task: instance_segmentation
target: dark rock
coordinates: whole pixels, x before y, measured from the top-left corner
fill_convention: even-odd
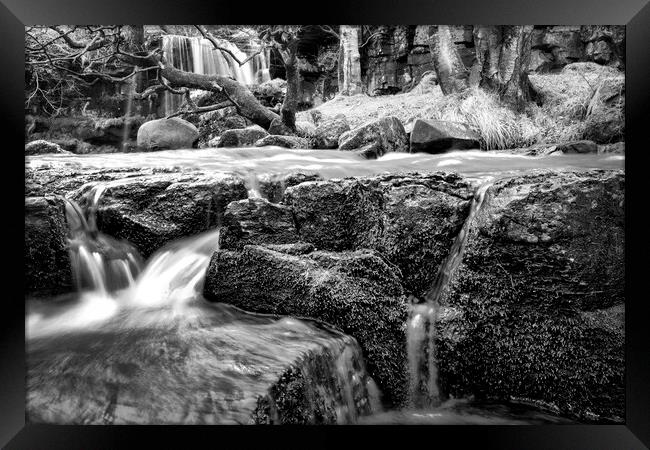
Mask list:
[[[68,154],[71,152],[62,149],[60,145],[43,140],[37,140],[29,142],[25,146],[25,155],[31,155],[48,154],[55,153]]]
[[[144,257],[150,256],[153,252],[172,240],[193,235],[219,226],[222,222],[225,209],[230,202],[248,197],[243,179],[229,176],[163,174],[161,175],[143,176],[133,180],[126,179],[113,182],[102,195],[97,215],[97,222],[100,231],[119,239],[124,239],[132,243]],[[85,192],[79,192],[72,196],[79,200]]]
[[[259,147],[268,146],[276,146],[294,149],[309,149],[310,147],[309,141],[305,138],[300,137],[296,136],[274,135],[269,135],[255,142],[255,146]]]
[[[390,116],[369,122],[359,127],[344,133],[339,138],[338,146],[340,150],[354,150],[375,143],[379,145],[381,152],[378,156],[382,155],[389,152],[408,152],[408,138],[402,124],[398,118]]]
[[[67,293],[73,291],[72,271],[67,238],[68,231],[65,202],[62,197],[25,197],[25,294],[36,296],[49,296]]]
[[[242,129],[251,124],[245,118],[237,114],[237,110],[233,107],[202,114],[199,116],[197,125],[200,134],[199,139],[199,147],[213,147],[217,145],[219,136],[228,130],[235,129]]]
[[[144,151],[166,150],[175,149],[192,148],[197,146],[199,135],[198,129],[191,123],[179,118],[176,117],[168,119],[157,119],[146,122],[138,129],[137,140],[137,144],[140,149]]]
[[[280,174],[268,174],[260,176],[259,179],[260,190],[263,197],[274,203],[278,203],[282,202],[285,190],[290,187],[294,186],[307,181],[319,181],[324,179],[319,174],[315,173],[310,173],[296,172],[282,175]]]
[[[254,125],[241,129],[234,129],[228,130],[222,134],[217,145],[219,147],[240,147],[253,146],[255,142],[269,135],[270,134],[258,125]]]
[[[445,121],[418,119],[414,125],[410,137],[410,152],[440,153],[448,150],[457,149],[476,149],[480,147],[479,139],[479,135],[468,127],[466,124]]]
[[[377,381],[388,401],[400,405],[406,400],[407,382],[404,323],[407,318],[407,304],[399,280],[389,265],[370,250],[343,253],[315,252],[297,256],[269,249],[262,246],[247,246],[240,252],[221,250],[213,255],[207,274],[204,295],[210,301],[229,303],[248,311],[313,318],[334,325],[357,340],[362,348],[370,375]]]
[[[269,134],[274,135],[278,135],[291,136],[295,135],[294,131],[284,124],[280,118],[276,118],[272,120],[272,121],[268,129]]]
[[[366,146],[353,150],[353,152],[367,159],[377,159],[382,153],[382,148],[380,144],[376,142],[365,145]]]
[[[267,199],[257,198],[251,198],[232,202],[227,206],[220,235],[220,249],[241,249],[244,245],[269,243],[270,244],[285,244],[297,242],[299,238],[293,222],[292,211],[285,206],[271,203]]]
[[[292,208],[301,239],[314,244],[318,249],[337,250],[349,250],[369,246],[381,231],[382,221],[382,206],[383,198],[378,181],[363,182],[359,179],[349,179],[306,182],[286,189],[283,203]]]
[[[312,140],[313,148],[320,149],[333,149],[338,147],[339,136],[351,129],[348,122],[344,115],[340,114],[333,118],[320,121],[313,135]]]
[[[598,149],[598,146],[595,142],[587,140],[580,140],[582,141],[577,141],[566,143],[556,145],[556,150],[566,154],[573,154],[577,153],[581,154],[588,153],[597,153]]]
[[[439,265],[448,254],[454,240],[467,216],[474,188],[457,175],[439,173],[428,175],[390,175],[367,178],[334,180],[302,183],[285,191],[284,203],[292,209],[301,240],[312,243],[322,250],[351,250],[365,248],[378,250],[401,271],[402,281],[408,292],[421,296],[432,283]]]
[[[487,190],[485,201],[470,227],[464,257],[440,302],[445,306],[437,325],[438,368],[441,391],[457,397],[470,395],[491,399],[525,398],[555,405],[563,414],[582,420],[623,420],[625,412],[624,297],[625,275],[624,247],[625,225],[624,200],[624,175],[622,171],[593,170],[585,172],[538,171],[517,177],[498,181]]]

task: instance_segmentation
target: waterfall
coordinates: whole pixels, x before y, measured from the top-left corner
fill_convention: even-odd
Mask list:
[[[270,79],[267,57],[264,50],[257,54],[244,64],[240,66],[231,55],[224,51],[215,49],[212,43],[207,39],[199,37],[190,37],[178,35],[164,35],[162,43],[163,52],[168,61],[177,69],[205,75],[218,75],[230,77],[245,85],[260,84]],[[169,115],[177,111],[183,100],[182,96],[165,92],[165,115]],[[230,41],[218,38],[219,45],[232,53],[241,61],[246,60],[249,56]],[[251,41],[251,46],[256,45]],[[255,47],[252,51],[258,51]]]
[[[407,349],[410,379],[409,380],[410,406],[417,408],[439,405],[441,400],[438,384],[438,374],[435,343],[436,334],[436,321],[441,298],[453,274],[461,263],[470,226],[473,220],[483,203],[486,192],[493,181],[488,181],[481,185],[477,190],[472,200],[469,213],[459,233],[454,240],[449,254],[441,264],[439,268],[435,279],[429,291],[425,294],[424,303],[412,304],[407,329]]]

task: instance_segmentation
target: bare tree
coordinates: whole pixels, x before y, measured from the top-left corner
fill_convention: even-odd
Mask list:
[[[45,67],[58,79],[72,79],[82,84],[91,85],[101,79],[118,83],[122,83],[143,72],[150,72],[155,82],[143,91],[135,93],[134,98],[145,98],[155,93],[167,90],[176,94],[184,94],[188,102],[184,112],[204,112],[234,106],[239,114],[266,129],[277,115],[259,103],[252,93],[244,86],[235,80],[226,76],[198,74],[179,70],[170,63],[160,49],[146,51],[143,45],[144,31],[142,26],[132,26],[70,27],[31,27],[26,29],[26,64],[38,73]],[[215,105],[199,108],[192,101],[189,94],[191,89],[200,89],[217,93],[219,100]],[[126,75],[116,76],[113,68],[122,73],[127,70]]]
[[[339,93],[343,95],[354,95],[362,92],[361,72],[359,46],[359,26],[340,25],[340,49],[339,72]]]
[[[440,25],[431,40],[430,47],[438,80],[442,91],[444,95],[465,91],[469,86],[469,73],[461,59],[452,38],[450,27],[445,25]]]

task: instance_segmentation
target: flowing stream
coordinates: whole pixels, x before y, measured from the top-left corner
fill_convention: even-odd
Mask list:
[[[219,248],[219,228],[168,244],[144,262],[135,247],[99,232],[95,216],[109,182],[92,182],[85,188],[84,209],[71,200],[66,204],[71,258],[78,296],[29,305],[26,321],[28,356],[28,408],[31,420],[62,423],[248,423],[256,402],[290,364],[303,360],[305,377],[334,405],[339,423],[559,423],[563,420],[530,410],[504,405],[476,405],[464,400],[443,400],[437,386],[437,363],[435,353],[435,322],[441,293],[460,262],[469,225],[482,204],[487,189],[494,178],[534,168],[571,169],[623,169],[623,155],[571,155],[532,157],[497,152],[461,151],[437,155],[391,153],[371,162],[351,153],[336,151],[259,148],[251,149],[208,149],[98,155],[47,155],[25,158],[29,171],[59,169],[77,172],[136,170],[236,173],[246,178],[250,197],[261,197],[260,178],[295,172],[314,172],[325,178],[374,175],[379,173],[456,171],[476,182],[478,187],[465,223],[423,302],[414,304],[407,326],[407,348],[410,373],[411,406],[403,411],[382,411],[379,391],[366,372],[359,345],[353,339],[316,322],[247,313],[225,304],[209,304],[201,297],[202,286],[211,255]],[[311,364],[309,358],[324,348],[334,357]],[[335,385],[325,385],[317,367],[327,366]],[[70,397],[66,402],[56,401],[62,395]]]

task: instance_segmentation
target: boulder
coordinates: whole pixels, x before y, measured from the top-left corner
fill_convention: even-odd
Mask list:
[[[421,297],[432,283],[438,267],[448,254],[455,238],[466,219],[475,188],[456,174],[437,173],[428,175],[392,175],[364,178],[306,182],[286,189],[283,203],[292,209],[300,239],[324,250],[353,250],[363,248],[376,249],[400,270],[403,285],[408,292]]]
[[[313,318],[333,325],[356,339],[360,345],[367,363],[368,372],[377,381],[388,403],[404,404],[408,384],[404,324],[407,318],[407,303],[399,280],[389,265],[375,252],[368,250],[338,253],[316,251],[302,254],[291,254],[290,246],[246,246],[240,251],[219,250],[212,257],[206,278],[204,294],[209,301],[228,303],[252,312]],[[309,250],[303,245],[298,253]]]
[[[410,152],[442,153],[448,150],[459,149],[475,149],[480,148],[480,138],[478,134],[469,128],[466,124],[454,122],[435,120],[419,119],[415,121],[410,137]]]
[[[599,144],[605,144],[619,141],[624,139],[625,135],[625,80],[623,76],[619,75],[606,78],[601,81],[588,106],[583,137],[594,141]]]
[[[575,141],[556,145],[556,150],[566,154],[573,154],[598,153],[598,146],[595,142],[588,140],[582,140],[580,141]]]
[[[119,239],[125,239],[134,245],[145,258],[170,241],[200,233],[219,226],[222,222],[225,209],[230,202],[246,198],[247,190],[244,182],[241,178],[225,175],[186,175],[171,173],[118,180],[109,184],[101,197],[97,214],[97,224],[100,231]],[[88,195],[87,188],[73,193],[72,197],[83,207]]]
[[[383,118],[371,121],[359,127],[346,132],[339,137],[338,146],[339,150],[353,150],[361,148],[369,144],[376,143],[379,147],[379,152],[378,156],[391,152],[408,152],[408,138],[402,124],[398,118],[393,116],[389,116]]]
[[[262,198],[251,198],[232,202],[226,208],[220,235],[220,249],[241,249],[244,245],[265,243],[274,244],[285,244],[298,242],[299,238],[294,224],[291,210],[285,206],[272,203]]]
[[[598,146],[598,153],[607,153],[623,155],[625,154],[625,142],[618,142],[611,144],[607,144]]]
[[[350,130],[350,126],[346,118],[342,113],[333,118],[320,121],[313,135],[312,140],[313,148],[322,149],[333,149],[338,147],[339,137],[344,133]]]
[[[45,140],[37,140],[29,142],[25,146],[25,155],[31,155],[50,154],[54,153],[65,154],[71,154],[71,152],[65,150],[59,145],[55,143],[49,142]]]
[[[290,136],[295,135],[294,131],[292,130],[282,122],[282,119],[278,117],[273,119],[268,129],[269,134],[274,135],[279,135]]]
[[[309,149],[310,147],[309,141],[308,139],[296,136],[273,135],[269,135],[255,142],[255,147],[272,146],[276,146],[294,149]]]
[[[498,400],[523,399],[553,406],[559,413],[581,420],[622,421],[625,413],[624,291],[625,281],[624,241],[625,237],[625,176],[623,172],[601,170],[556,172],[545,170],[498,181],[487,190],[484,201],[469,229],[463,258],[440,301],[443,306],[437,324],[436,344],[440,387],[442,392],[458,397],[473,396]]]
[[[65,200],[60,197],[25,197],[25,294],[32,296],[50,296],[72,292],[74,289],[67,237],[68,233]]]
[[[242,129],[249,125],[248,120],[237,114],[236,108],[232,107],[206,113],[200,115],[198,119],[198,128],[200,133],[199,142],[199,147],[216,147],[219,136],[228,130],[233,129]]]
[[[217,145],[219,147],[242,147],[253,146],[255,142],[269,135],[268,132],[258,125],[254,125],[241,129],[233,129],[225,131],[220,138]]]
[[[142,124],[138,130],[137,137],[137,146],[143,151],[196,148],[198,142],[199,134],[198,129],[191,123],[177,117],[168,119],[164,118],[149,121]]]

